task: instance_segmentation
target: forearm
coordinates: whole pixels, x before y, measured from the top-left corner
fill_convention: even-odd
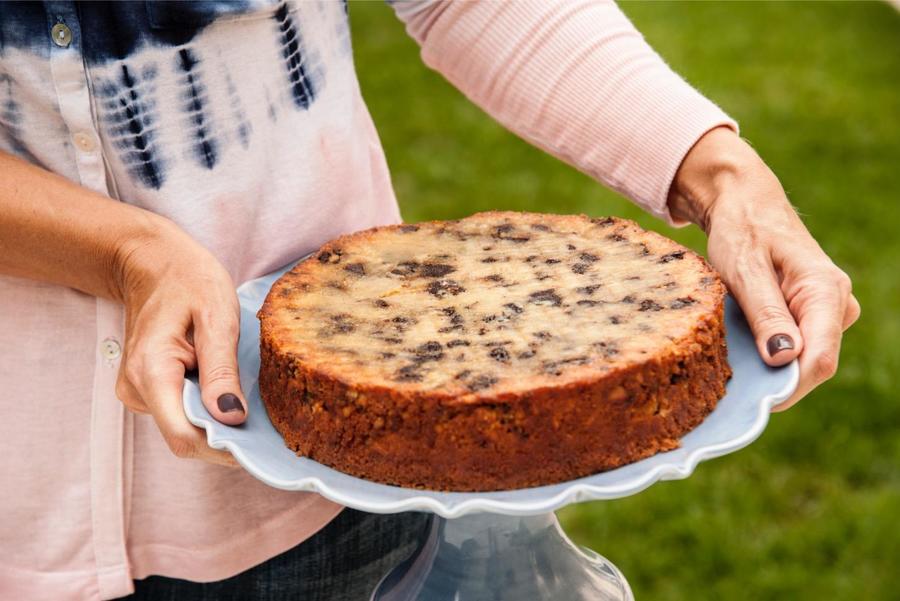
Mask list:
[[[147,211],[111,199],[77,185],[57,175],[0,152],[0,273],[61,284],[95,296],[121,300],[120,270],[124,257],[131,249],[155,237],[170,226],[170,222]]]
[[[737,128],[732,120],[667,67],[614,3],[586,0],[524,1],[512,2],[397,3],[393,6],[422,47],[422,58],[491,115],[518,134],[636,201],[645,209],[662,218],[669,218],[666,202],[671,181],[686,152],[707,131],[721,125]]]

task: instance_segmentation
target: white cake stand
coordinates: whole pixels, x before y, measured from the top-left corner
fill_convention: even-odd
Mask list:
[[[259,324],[255,314],[272,284],[287,268],[242,285],[237,291],[241,305],[241,336],[238,351],[242,385],[249,403],[248,421],[237,428],[215,422],[202,404],[196,378],[185,379],[184,409],[191,423],[206,430],[209,446],[230,451],[245,469],[264,482],[279,489],[315,492],[337,503],[372,513],[423,511],[435,514],[414,555],[388,573],[371,596],[372,601],[465,601],[582,600],[621,601],[634,599],[626,580],[615,566],[594,552],[574,546],[562,530],[553,511],[571,503],[628,496],[640,492],[657,481],[687,478],[700,461],[727,454],[747,446],[763,432],[772,406],[789,397],[797,385],[799,370],[795,362],[781,368],[769,368],[758,356],[753,338],[736,304],[729,298],[725,308],[729,361],[734,372],[725,396],[703,423],[683,438],[681,447],[617,469],[560,484],[520,490],[482,493],[453,493],[399,488],[350,476],[290,452],[270,422],[259,395],[257,379],[259,368]]]

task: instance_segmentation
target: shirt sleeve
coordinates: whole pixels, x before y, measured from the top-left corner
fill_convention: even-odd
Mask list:
[[[686,223],[673,220],[666,205],[669,188],[682,159],[701,136],[712,128],[724,125],[738,131],[737,123],[670,69],[614,3],[595,0],[536,0],[461,2],[442,0],[411,0],[391,3],[409,33],[420,45],[424,63],[439,72],[470,99],[511,131],[633,200],[647,211],[677,227]]]

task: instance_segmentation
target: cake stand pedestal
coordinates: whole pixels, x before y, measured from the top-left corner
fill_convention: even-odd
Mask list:
[[[553,512],[525,517],[478,513],[452,519],[434,516],[416,551],[386,575],[371,596],[371,601],[518,601],[527,600],[580,601],[634,601],[626,579],[612,563],[590,550],[578,547],[566,536]]]
[[[248,404],[248,416],[244,425],[231,427],[215,421],[203,405],[196,376],[184,380],[184,412],[193,425],[204,428],[211,448],[228,450],[248,472],[273,487],[286,490],[315,492],[339,504],[374,513],[424,511],[436,514],[416,553],[384,577],[371,599],[382,601],[417,600],[430,601],[633,600],[625,579],[611,563],[593,552],[579,549],[565,535],[552,511],[574,502],[618,498],[636,494],[658,481],[687,478],[702,460],[725,455],[747,446],[764,431],[772,407],[792,395],[800,375],[796,361],[782,368],[770,368],[760,359],[752,335],[736,303],[727,298],[725,313],[728,353],[733,373],[724,397],[702,423],[682,438],[680,447],[613,470],[562,483],[520,490],[465,493],[407,489],[373,482],[347,475],[311,460],[295,456],[272,425],[259,394],[259,323],[255,316],[272,284],[288,267],[240,286],[237,291],[241,307],[241,329],[238,352],[241,382]]]

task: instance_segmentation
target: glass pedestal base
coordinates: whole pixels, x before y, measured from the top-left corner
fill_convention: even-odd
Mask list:
[[[578,548],[564,533],[554,513],[523,517],[481,513],[448,520],[436,515],[414,554],[386,575],[371,596],[371,601],[582,601],[634,601],[626,579],[612,563],[592,551]]]

